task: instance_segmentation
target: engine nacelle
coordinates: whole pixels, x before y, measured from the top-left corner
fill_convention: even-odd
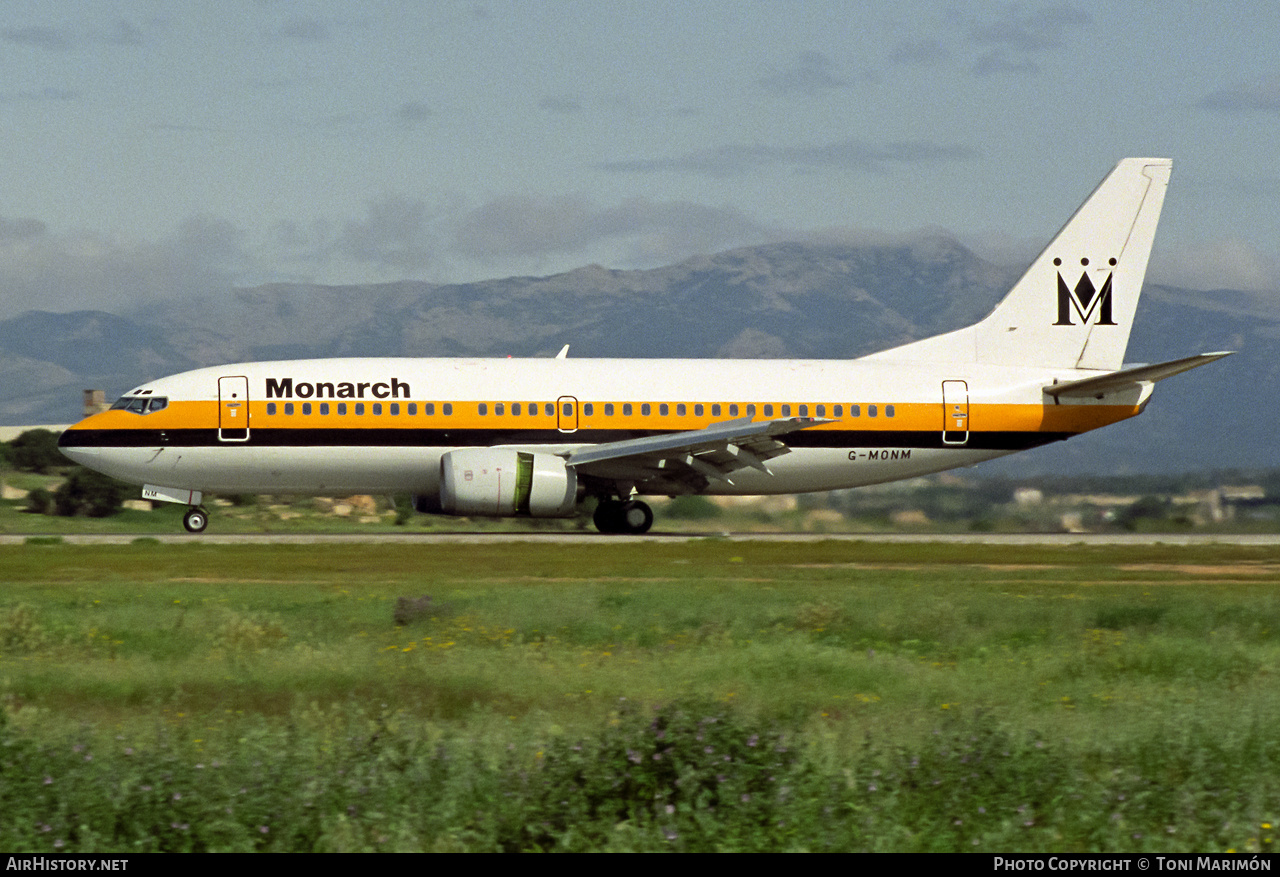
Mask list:
[[[457,515],[501,517],[505,516],[564,517],[575,514],[577,491],[576,471],[566,465],[562,458],[550,454],[525,452],[500,448],[467,448],[448,452],[441,457],[439,510],[446,514]]]

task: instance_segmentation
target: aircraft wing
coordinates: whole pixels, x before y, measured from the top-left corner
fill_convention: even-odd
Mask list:
[[[1127,368],[1107,374],[1074,381],[1057,383],[1043,387],[1044,393],[1056,397],[1076,397],[1080,398],[1099,397],[1105,394],[1133,387],[1142,383],[1152,383],[1229,356],[1233,352],[1213,352],[1162,363]]]
[[[748,467],[769,473],[765,460],[790,452],[788,446],[776,437],[832,421],[820,418],[799,417],[754,421],[749,416],[716,424],[701,430],[679,432],[613,442],[582,448],[569,453],[566,462],[584,476],[643,484],[648,492],[684,493],[701,491],[714,479],[732,484],[731,473]]]

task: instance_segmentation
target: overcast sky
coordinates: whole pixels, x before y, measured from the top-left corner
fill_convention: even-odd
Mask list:
[[[692,255],[774,240],[911,234],[940,227],[989,257],[1013,261],[1032,257],[1120,157],[1172,156],[1175,170],[1151,267],[1153,279],[1187,286],[1253,288],[1280,305],[1280,3],[828,2],[824,0],[702,0],[690,2],[163,2],[7,2],[0,13],[0,318],[27,309],[113,308],[136,298],[187,295],[268,282],[370,283],[410,278],[443,282],[557,272],[593,262],[620,268],[657,267]]]

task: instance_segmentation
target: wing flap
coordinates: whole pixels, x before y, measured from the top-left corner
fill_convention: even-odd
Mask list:
[[[819,418],[799,417],[760,421],[746,417],[716,424],[701,430],[679,432],[590,446],[569,452],[565,462],[583,474],[603,478],[649,483],[674,492],[696,492],[706,488],[712,480],[731,482],[732,472],[749,467],[768,473],[767,460],[789,452],[787,445],[775,437],[833,421]]]

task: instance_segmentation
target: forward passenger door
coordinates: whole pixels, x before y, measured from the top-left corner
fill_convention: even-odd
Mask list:
[[[249,439],[250,426],[249,421],[249,391],[248,378],[244,376],[229,376],[219,378],[219,416],[218,437],[221,442],[243,442]]]

